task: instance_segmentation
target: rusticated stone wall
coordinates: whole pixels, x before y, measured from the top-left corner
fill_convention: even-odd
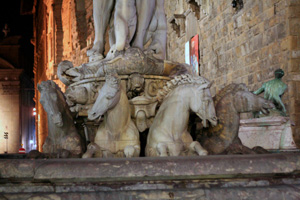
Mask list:
[[[93,7],[92,0],[43,0],[41,1],[36,1],[35,6],[36,10],[34,14],[34,31],[35,57],[34,65],[35,81],[35,86],[42,81],[53,80],[64,90],[65,86],[58,79],[56,73],[58,64],[63,60],[69,60],[74,63],[74,66],[77,66],[88,61],[86,54],[87,49],[91,48],[94,37],[93,16],[92,17]],[[38,149],[42,151],[42,146],[47,136],[48,129],[47,124],[47,115],[39,101],[39,93],[36,87],[35,94],[35,99],[37,111],[36,124],[37,129],[36,131],[38,143]]]
[[[300,0],[293,0],[289,5],[288,15],[289,33],[287,40],[288,45],[291,52],[290,53],[291,57],[288,61],[288,68],[289,76],[288,80],[290,84],[289,85],[290,89],[289,90],[289,96],[288,103],[289,101],[290,114],[295,123],[293,130],[294,138],[297,138],[297,141],[300,141]]]
[[[251,91],[257,90],[264,82],[274,78],[274,71],[279,68],[283,69],[286,75],[283,77],[283,81],[289,86],[282,98],[287,110],[288,114],[295,123],[294,129],[294,138],[300,142],[300,116],[299,112],[300,108],[300,86],[299,82],[300,70],[300,4],[300,0],[272,0],[260,1],[261,0],[243,1],[243,7],[233,8],[230,1],[226,0],[209,0],[205,1],[201,0],[166,0],[165,4],[165,8],[169,24],[168,31],[168,59],[173,61],[184,62],[184,45],[194,35],[199,34],[200,68],[201,75],[216,82],[211,90],[213,95],[225,86],[231,83],[245,83]]]

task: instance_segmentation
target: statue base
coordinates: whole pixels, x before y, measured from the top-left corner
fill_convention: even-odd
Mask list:
[[[256,146],[260,146],[268,150],[276,150],[283,151],[296,150],[297,148],[292,135],[291,122],[289,118],[280,116],[273,117],[267,117],[251,119],[246,119],[240,120],[239,137],[244,145],[250,148],[252,148]]]
[[[200,199],[204,200],[215,199],[299,199],[300,189],[300,155],[296,153],[288,153],[286,154],[252,155],[240,155],[193,157],[134,158],[96,159],[40,159],[36,160],[24,159],[0,159],[0,172],[1,176],[0,193],[0,199],[97,199],[101,200],[112,199],[138,199],[142,200],[165,199]]]

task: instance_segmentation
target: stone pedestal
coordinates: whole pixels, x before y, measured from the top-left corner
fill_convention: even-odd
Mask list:
[[[216,156],[180,157],[138,158],[96,159],[42,159],[38,160],[18,159],[0,159],[0,199],[16,199],[20,200],[37,199],[94,199],[105,200],[109,199],[132,200],[151,200],[155,199],[166,200],[175,199],[196,200],[228,199],[233,200],[274,199],[285,199],[298,200],[300,196],[300,153],[283,153],[281,154],[257,155],[238,155]]]
[[[287,117],[275,116],[277,117],[267,117],[251,119],[244,119],[240,121],[239,137],[244,145],[250,148],[252,148],[256,146],[260,146],[268,150],[280,150],[284,151],[297,149],[297,148],[293,139],[290,119]]]

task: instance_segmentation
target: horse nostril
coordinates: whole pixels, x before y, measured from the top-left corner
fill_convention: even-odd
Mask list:
[[[95,116],[96,114],[96,112],[94,112],[90,115]]]

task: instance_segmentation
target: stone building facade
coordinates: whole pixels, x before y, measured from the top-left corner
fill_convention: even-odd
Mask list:
[[[282,80],[289,86],[282,98],[288,113],[295,125],[293,129],[294,138],[299,145],[300,139],[300,25],[300,0],[271,0],[261,1],[257,0],[247,1],[237,1],[237,7],[233,9],[232,1],[224,0],[167,0],[165,6],[166,13],[169,20],[168,35],[168,59],[180,62],[184,62],[184,45],[194,35],[199,34],[200,68],[200,74],[210,80],[214,80],[215,84],[211,90],[214,95],[227,84],[234,83],[245,83],[251,91],[255,91],[265,82],[274,78],[274,71],[279,68],[283,69],[286,73]]]
[[[92,0],[44,0],[42,1],[35,1],[35,6],[36,10],[34,14],[34,43],[35,47],[34,54],[35,59],[34,62],[35,86],[42,81],[49,80],[53,80],[64,90],[64,86],[57,78],[56,72],[58,64],[63,60],[69,60],[73,62],[75,66],[88,61],[86,54],[87,49],[91,48],[94,35],[93,36],[92,9]],[[47,116],[42,106],[39,102],[39,93],[36,87],[35,93],[35,97],[37,113],[36,124],[36,132],[38,143],[38,149],[42,151],[42,145],[47,136],[48,127],[47,126]]]
[[[0,38],[0,154],[6,153],[17,153],[22,143],[27,152],[34,148],[35,138],[34,121],[34,117],[32,114],[32,110],[34,107],[32,99],[33,97],[33,86],[29,77],[24,71],[27,69],[30,64],[30,60],[24,52],[24,48],[25,44],[21,36],[8,36],[4,38]],[[4,132],[8,133],[8,139],[4,136]]]
[[[168,23],[167,60],[184,62],[185,43],[198,33],[199,35],[200,67],[200,75],[216,82],[211,90],[213,95],[226,85],[232,83],[245,83],[252,91],[258,89],[264,82],[273,78],[275,69],[282,68],[285,72],[283,80],[289,87],[283,97],[283,101],[295,125],[293,129],[294,137],[300,144],[300,13],[300,0],[287,0],[245,1],[239,0],[236,8],[232,8],[232,1],[224,0],[165,0],[165,7]],[[59,81],[56,75],[57,65],[63,60],[70,60],[76,66],[89,61],[85,52],[92,47],[94,38],[93,9],[92,0],[42,0],[35,2],[34,27],[35,60],[34,64],[35,84],[50,79],[56,81],[64,90],[64,85]],[[36,88],[35,95],[37,114],[36,125],[38,142],[40,151],[47,134],[47,117],[39,101],[39,93]],[[106,44],[106,49],[110,48]]]
[[[8,68],[4,68],[3,63],[0,57],[0,117],[1,121],[0,122],[0,131],[1,135],[0,140],[0,154],[5,152],[10,153],[17,153],[21,143],[20,136],[20,80],[20,76],[22,72],[22,69]],[[8,132],[8,137],[7,139],[3,136],[4,132]]]

